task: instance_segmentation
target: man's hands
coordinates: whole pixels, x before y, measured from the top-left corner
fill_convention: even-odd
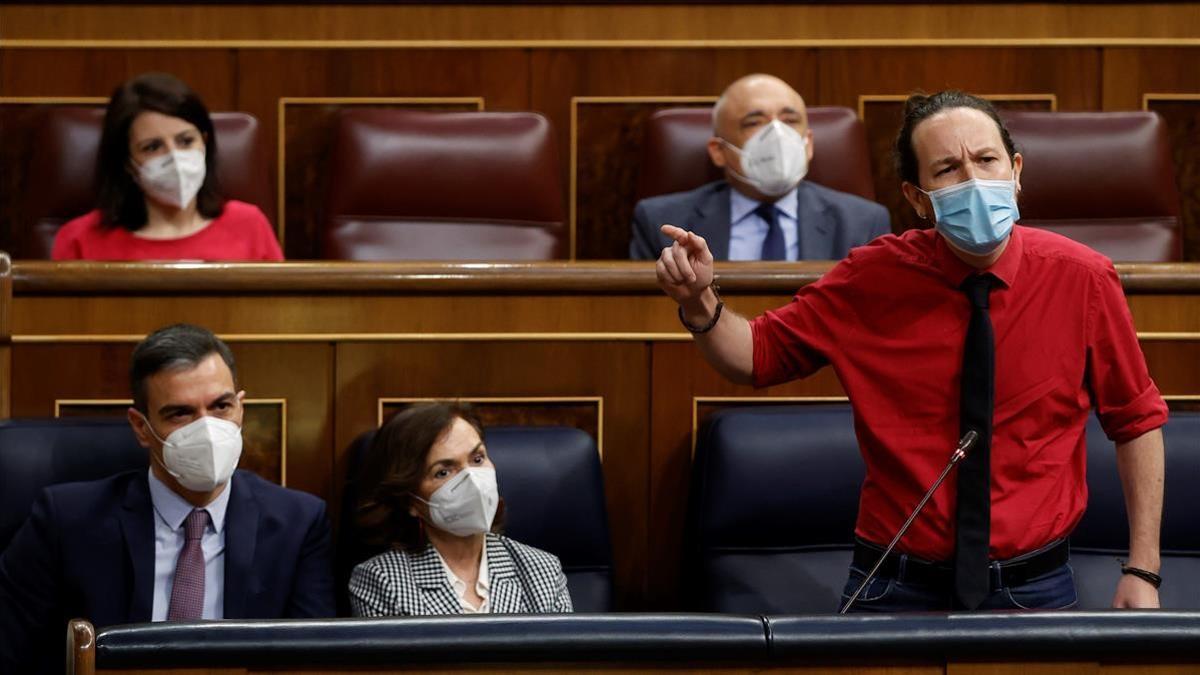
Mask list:
[[[1160,608],[1158,589],[1145,580],[1130,574],[1122,574],[1114,596],[1112,606],[1116,608],[1137,609]]]
[[[660,230],[675,241],[670,247],[664,248],[656,264],[657,279],[664,292],[687,310],[697,306],[701,296],[713,281],[713,258],[704,238],[672,225],[663,225]]]

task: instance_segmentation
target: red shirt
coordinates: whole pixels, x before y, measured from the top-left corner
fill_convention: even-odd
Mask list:
[[[283,257],[274,233],[263,213],[254,205],[230,199],[226,203],[222,213],[203,229],[185,237],[164,240],[143,238],[122,227],[103,228],[100,224],[100,212],[95,210],[66,223],[56,235],[52,255],[54,260],[189,260],[212,261],[281,261]]]
[[[1120,443],[1164,425],[1168,411],[1146,367],[1120,283],[1110,260],[1080,244],[1048,232],[1016,226],[1003,256],[988,270],[1000,280],[990,295],[990,315],[995,337],[995,403],[992,446],[990,555],[1001,560],[1029,552],[1070,533],[1082,516],[1087,502],[1085,423],[1093,402],[1107,436]],[[754,380],[761,387],[808,375],[831,363],[853,405],[857,438],[867,467],[856,528],[857,536],[882,545],[888,543],[948,461],[959,433],[959,380],[970,307],[959,285],[973,270],[954,255],[940,236],[930,229],[885,236],[855,250],[819,281],[800,290],[790,304],[752,320]],[[928,560],[949,560],[953,557],[957,476],[952,472],[897,548]]]

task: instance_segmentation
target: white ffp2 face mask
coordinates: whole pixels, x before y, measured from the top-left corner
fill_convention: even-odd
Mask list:
[[[166,471],[187,489],[199,492],[211,491],[229,480],[239,461],[243,445],[241,429],[236,423],[213,416],[203,416],[169,434],[165,439],[160,439],[147,419],[146,424],[152,435],[162,443],[163,464]]]
[[[428,505],[430,522],[440,530],[462,537],[489,532],[499,504],[498,489],[495,470],[489,467],[467,467],[436,490],[427,502],[414,495],[415,499]]]
[[[203,184],[206,176],[205,152],[191,148],[190,150],[175,150],[147,161],[138,167],[138,183],[146,194],[157,201],[182,209],[187,207],[195,197]]]
[[[770,197],[782,196],[798,184],[807,173],[808,161],[805,136],[791,126],[774,119],[749,138],[741,149],[726,141],[726,145],[740,156],[742,172],[733,172],[764,195]]]

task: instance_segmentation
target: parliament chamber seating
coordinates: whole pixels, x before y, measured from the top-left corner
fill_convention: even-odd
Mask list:
[[[836,611],[853,548],[853,532],[863,471],[849,405],[736,407],[712,414],[698,440],[694,462],[689,522],[689,568],[695,568],[694,590],[702,610],[741,613],[816,613]],[[1200,505],[1193,486],[1200,473],[1200,412],[1174,412],[1164,429],[1167,463],[1162,545],[1164,583],[1159,595],[1164,609],[1200,609],[1200,585],[1193,582],[1200,574]],[[1089,508],[1071,539],[1073,567],[1082,610],[1109,608],[1119,575],[1118,559],[1127,551],[1128,533],[1123,494],[1116,468],[1115,450],[1092,415],[1087,427]]]
[[[723,172],[711,163],[706,148],[707,141],[712,135],[711,108],[688,107],[659,110],[647,121],[637,187],[637,199],[692,189],[723,177]],[[806,178],[826,187],[874,200],[875,195],[865,131],[862,123],[851,108],[831,107],[808,107],[808,120],[813,136],[814,155]]]
[[[1054,231],[1087,245],[1118,262],[1168,262],[1182,260],[1181,207],[1166,122],[1155,112],[1067,112],[1001,111],[1017,149],[1024,157],[1019,203],[1022,224]]]
[[[148,452],[139,445],[125,418],[113,419],[68,418],[64,419],[0,419],[0,475],[4,488],[0,493],[0,553],[4,550],[27,517],[34,502],[43,488],[60,483],[95,480],[128,470],[148,467]]]
[[[36,125],[18,207],[22,216],[22,224],[16,234],[18,248],[15,258],[49,258],[58,229],[70,220],[96,208],[95,169],[104,116],[104,108],[66,107],[47,107]],[[259,139],[259,122],[254,116],[239,112],[215,112],[210,115],[215,128],[218,159],[217,175],[222,194],[227,198],[247,202],[259,207],[271,222],[275,217],[275,196],[267,172],[266,158]]]
[[[549,260],[567,257],[567,214],[552,130],[547,119],[536,113],[463,113],[367,109],[340,112],[329,159],[321,254],[325,259],[366,260]]]
[[[504,534],[520,542],[554,553],[562,562],[575,612],[604,612],[613,609],[612,556],[599,453],[591,436],[576,428],[546,426],[494,426],[485,428],[484,439],[489,455],[495,465],[501,498],[505,505]],[[354,565],[381,551],[370,549],[355,537],[353,516],[359,493],[355,473],[376,432],[362,433],[349,447],[348,479],[343,494],[337,557],[338,587],[344,589]],[[346,597],[338,600],[343,611],[349,608]]]

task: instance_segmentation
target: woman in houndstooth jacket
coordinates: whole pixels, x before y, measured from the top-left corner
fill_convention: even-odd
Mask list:
[[[362,466],[363,490],[357,513],[360,532],[369,542],[390,548],[354,568],[348,587],[355,616],[380,616],[479,613],[548,613],[573,611],[565,577],[557,556],[500,536],[504,507],[496,491],[495,470],[481,438],[481,424],[466,404],[437,402],[414,405],[392,417],[378,432]]]

